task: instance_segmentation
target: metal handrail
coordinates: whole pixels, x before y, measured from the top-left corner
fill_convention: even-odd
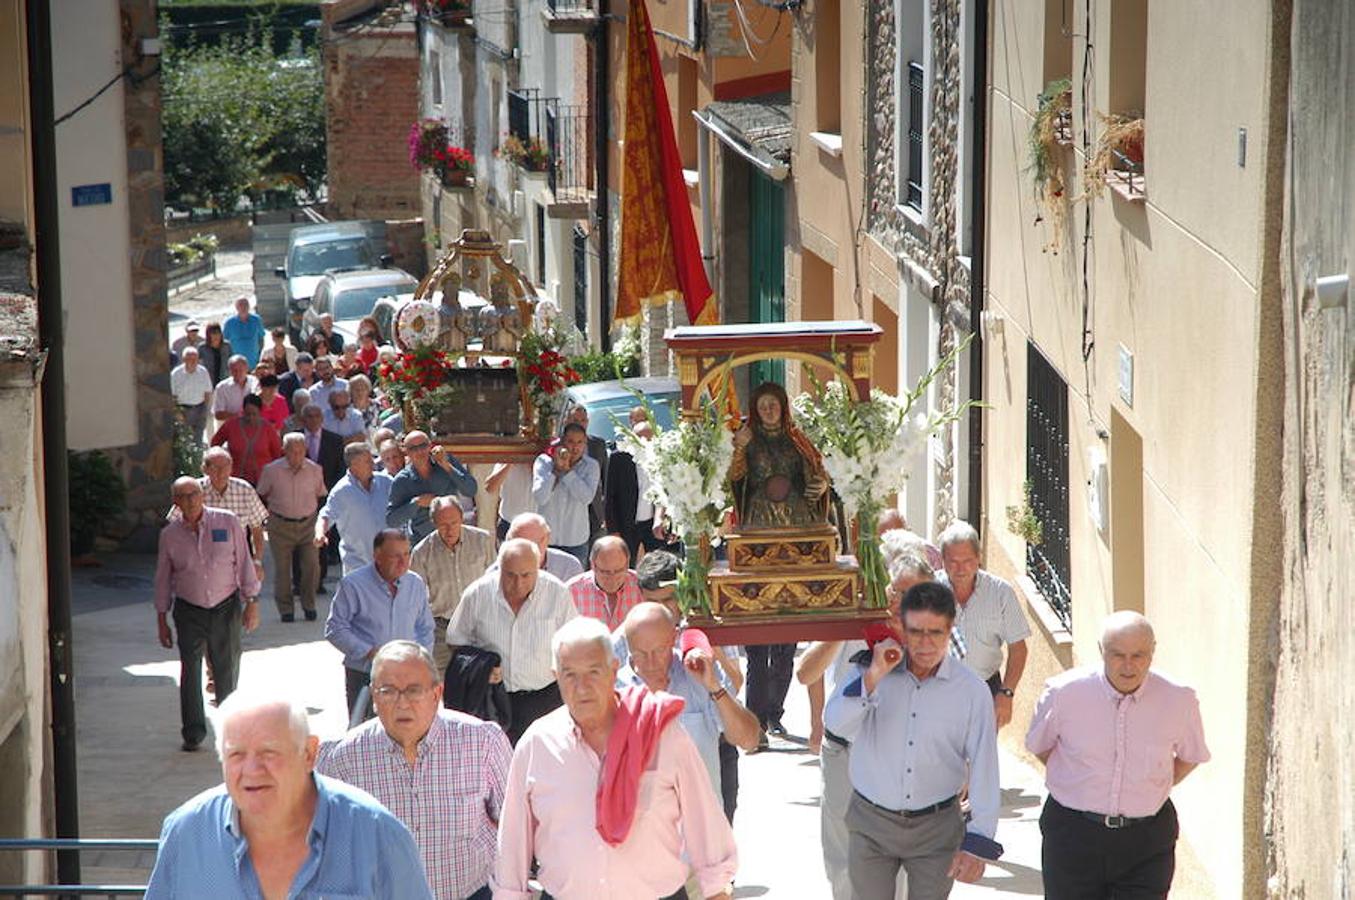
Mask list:
[[[155,839],[59,839],[0,839],[0,851],[54,851],[154,850],[159,848],[159,841]],[[0,897],[51,896],[79,897],[90,896],[114,897],[123,896],[143,896],[147,889],[146,885],[86,884],[40,884],[8,885],[0,884]]]

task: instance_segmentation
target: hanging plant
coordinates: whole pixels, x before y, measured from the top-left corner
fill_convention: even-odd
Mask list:
[[[1113,172],[1127,172],[1142,177],[1144,158],[1144,120],[1115,114],[1099,114],[1103,127],[1094,151],[1084,167],[1085,195],[1094,199],[1100,196]]]
[[[1051,227],[1051,236],[1044,249],[1057,253],[1062,243],[1066,222],[1066,186],[1061,149],[1067,139],[1066,129],[1071,117],[1072,88],[1070,79],[1064,78],[1050,82],[1038,98],[1037,110],[1028,140],[1030,161],[1029,168],[1033,178],[1035,197],[1040,211],[1035,224],[1048,220]]]

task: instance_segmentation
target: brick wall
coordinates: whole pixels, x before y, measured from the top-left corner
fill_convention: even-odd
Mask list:
[[[419,174],[408,161],[407,138],[410,127],[419,115],[419,61],[413,24],[402,23],[389,26],[335,27],[325,52],[325,75],[328,153],[329,217],[335,219],[364,218],[407,218],[420,215]]]

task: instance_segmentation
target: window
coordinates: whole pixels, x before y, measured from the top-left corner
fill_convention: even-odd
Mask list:
[[[509,134],[526,143],[532,138],[530,123],[530,110],[529,99],[525,93],[509,90],[507,94],[508,118],[508,128]]]
[[[906,158],[907,162],[907,171],[905,203],[921,212],[923,199],[922,182],[923,178],[924,150],[923,132],[925,103],[925,71],[920,63],[910,62],[907,67],[908,105]]]
[[[1116,0],[1111,6],[1111,28],[1109,82],[1109,112],[1134,117],[1142,116],[1145,105],[1147,15],[1147,0]]]
[[[443,90],[441,66],[441,54],[435,50],[430,51],[429,76],[431,83],[431,104],[440,107],[443,103]]]
[[[815,94],[817,131],[839,135],[841,130],[840,95],[840,59],[841,27],[840,0],[817,0],[815,7],[814,38]]]
[[[547,283],[546,279],[547,271],[546,236],[546,211],[544,206],[538,203],[535,206],[536,244],[536,264],[537,276],[536,283],[543,288]]]
[[[692,115],[698,104],[698,65],[696,60],[680,53],[677,57],[678,74],[677,107],[675,116],[677,137],[682,164],[685,169],[697,169],[698,142],[699,138],[697,124]]]
[[[586,333],[588,317],[588,291],[587,287],[588,257],[588,234],[579,226],[575,224],[573,233],[574,301],[575,326]]]
[[[1073,0],[1045,0],[1044,42],[1043,51],[1043,84],[1047,86],[1050,82],[1071,77],[1073,60],[1072,34],[1073,30]]]
[[[1042,528],[1042,539],[1037,546],[1027,545],[1027,572],[1060,621],[1071,630],[1071,579],[1069,523],[1068,428],[1067,384],[1033,344],[1029,344],[1027,378],[1027,440],[1026,471],[1031,509]]]

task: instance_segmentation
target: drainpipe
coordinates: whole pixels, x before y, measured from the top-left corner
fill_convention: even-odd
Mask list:
[[[986,226],[986,169],[988,153],[987,97],[989,36],[989,2],[975,3],[975,56],[974,161],[971,174],[970,205],[971,249],[971,310],[970,325],[974,338],[970,348],[970,400],[982,402],[984,375],[982,321],[985,288]],[[976,407],[968,411],[969,449],[969,488],[967,520],[977,528],[981,528],[983,453],[983,410]]]
[[[35,243],[39,340],[47,354],[46,371],[41,385],[48,618],[48,652],[55,828],[57,838],[79,838],[75,714],[72,656],[71,589],[63,318],[60,276],[59,223],[50,8],[49,0],[27,0],[26,8],[35,221]],[[66,885],[81,882],[78,853],[68,850],[57,853],[58,879]]]
[[[610,276],[611,242],[609,209],[610,113],[611,86],[610,81],[609,0],[598,0],[598,24],[593,36],[595,48],[595,95],[596,229],[598,241],[601,335],[602,351],[611,351],[612,304],[610,294]]]
[[[702,231],[701,242],[703,266],[708,280],[711,284],[715,283],[714,265],[713,212],[711,205],[711,179],[710,138],[708,134],[698,133],[698,176]],[[691,113],[698,123],[704,122],[694,109]]]

